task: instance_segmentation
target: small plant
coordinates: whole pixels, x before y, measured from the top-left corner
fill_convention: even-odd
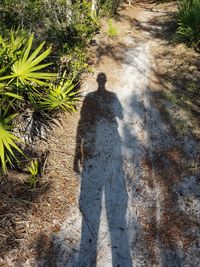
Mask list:
[[[198,155],[194,161],[189,165],[191,166],[188,166],[188,169],[191,169],[196,170],[200,168],[200,155]]]
[[[110,37],[114,37],[118,35],[118,31],[116,27],[116,26],[113,25],[113,22],[110,18],[108,21],[108,36]]]
[[[28,170],[30,173],[30,175],[28,180],[28,184],[30,188],[35,188],[37,183],[38,179],[37,180],[39,173],[39,164],[37,160],[33,160],[35,161],[31,161],[30,166],[29,168],[28,166]]]
[[[75,89],[74,91],[76,85],[74,84],[73,83],[73,79],[66,79],[66,71],[65,71],[62,76],[59,83],[57,84],[50,84],[46,91],[45,95],[41,97],[41,101],[39,103],[41,108],[50,112],[51,111],[55,110],[74,111],[76,110],[75,106],[76,102],[78,99],[78,93]]]
[[[9,114],[9,107],[6,108],[2,107],[0,109],[0,157],[2,169],[3,173],[7,173],[7,164],[14,165],[12,164],[13,160],[13,159],[17,160],[14,151],[15,150],[22,154],[23,154],[22,150],[17,146],[16,142],[20,142],[22,141],[11,132],[11,131],[13,127],[12,124],[12,120],[18,115],[16,114]]]

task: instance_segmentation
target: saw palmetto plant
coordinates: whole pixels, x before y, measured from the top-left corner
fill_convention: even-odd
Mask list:
[[[16,114],[9,114],[9,107],[6,108],[2,107],[0,109],[0,160],[3,174],[7,172],[7,166],[8,164],[12,165],[13,161],[13,160],[17,160],[15,155],[15,151],[17,151],[22,154],[23,154],[22,150],[19,147],[16,143],[18,143],[22,141],[11,132],[13,127],[12,124],[12,120],[18,115]]]
[[[19,31],[19,29],[16,31],[11,30],[10,33],[9,38],[3,38],[0,34],[0,64],[1,68],[0,73],[5,73],[5,70],[11,66],[15,61],[17,59],[21,52],[21,49],[25,41],[25,35],[23,31]]]
[[[76,101],[78,100],[79,92],[75,89],[76,85],[74,84],[73,83],[73,79],[68,78],[67,80],[66,77],[66,72],[64,72],[61,78],[59,83],[55,83],[49,84],[49,86],[46,91],[45,95],[41,97],[40,106],[45,110],[51,111],[56,110],[71,111],[75,111],[76,109]]]
[[[28,169],[29,173],[30,171],[30,175],[28,180],[28,184],[30,188],[35,188],[36,186],[37,180],[38,180],[37,178],[39,174],[39,165],[38,160],[35,160],[31,161],[29,168],[28,166]]]
[[[28,37],[25,36],[23,32],[16,31],[16,32],[11,31],[9,38],[4,38],[0,36],[0,55],[0,97],[6,96],[9,104],[10,98],[15,98],[15,104],[21,105],[21,101],[24,100],[31,102],[30,97],[36,91],[40,88],[48,85],[49,80],[56,79],[57,74],[44,71],[40,72],[53,63],[42,63],[47,57],[51,53],[51,48],[44,49],[45,42],[41,43],[35,50],[32,49],[34,37],[34,34],[32,34]]]
[[[45,68],[52,64],[52,63],[39,64],[51,53],[51,48],[46,49],[45,51],[40,54],[41,51],[45,43],[45,42],[41,43],[31,54],[32,45],[34,36],[34,34],[31,34],[24,46],[19,56],[12,65],[11,68],[11,72],[9,75],[0,77],[0,81],[7,80],[8,80],[8,84],[15,82],[16,82],[17,86],[20,83],[24,85],[35,85],[33,84],[40,85],[47,85],[46,81],[52,79],[56,77],[56,74],[52,73],[44,72],[39,72],[37,71]],[[6,65],[2,71],[6,68],[8,67]]]

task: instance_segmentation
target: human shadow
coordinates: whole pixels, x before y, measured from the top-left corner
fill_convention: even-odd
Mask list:
[[[79,202],[80,210],[82,214],[82,223],[81,238],[79,254],[76,266],[97,266],[97,259],[98,249],[103,244],[105,234],[109,236],[112,255],[112,267],[132,266],[127,233],[126,215],[128,195],[126,190],[123,167],[121,148],[121,139],[118,130],[118,124],[117,119],[123,119],[122,107],[115,93],[105,90],[106,76],[103,72],[97,75],[98,90],[88,94],[85,98],[81,111],[81,117],[78,125],[74,166],[74,171],[81,174],[81,190]],[[108,229],[103,221],[101,215],[103,208],[105,206]],[[100,225],[101,220],[101,232],[99,231]]]

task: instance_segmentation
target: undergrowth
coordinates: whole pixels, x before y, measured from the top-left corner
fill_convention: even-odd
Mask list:
[[[178,28],[177,32],[180,39],[193,46],[198,47],[200,43],[200,1],[198,0],[181,0],[179,4],[178,19]]]
[[[91,17],[91,3],[86,1],[70,3],[66,1],[54,0],[29,0],[25,1],[21,0],[2,0],[0,4],[0,94],[0,172],[4,174],[8,173],[8,167],[15,167],[16,161],[19,167],[20,165],[17,155],[21,154],[26,157],[21,148],[22,141],[16,134],[17,127],[15,124],[15,118],[25,111],[27,107],[34,112],[45,113],[50,117],[59,112],[76,110],[76,103],[79,98],[78,85],[81,74],[86,71],[92,71],[87,63],[88,57],[87,50],[87,46],[98,27],[98,20]],[[29,185],[34,187],[37,184],[30,182]],[[34,178],[38,175],[34,174]]]

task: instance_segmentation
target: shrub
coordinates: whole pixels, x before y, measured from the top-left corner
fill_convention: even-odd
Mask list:
[[[198,46],[200,42],[200,1],[198,0],[181,0],[178,13],[178,34],[182,40],[183,40],[188,43],[195,46]]]
[[[64,54],[61,58],[62,61],[64,65],[63,67],[66,69],[67,73],[67,75],[75,81],[75,83],[78,82],[81,75],[84,71],[91,72],[92,70],[90,66],[89,66],[87,62],[88,58],[87,50],[81,45],[71,48],[67,45],[69,44],[65,44],[63,47]]]
[[[38,18],[41,18],[44,13],[43,5],[41,0],[25,0],[27,1],[21,0],[1,0],[0,5],[0,23],[2,30],[6,30],[11,28],[14,27],[21,27],[26,28],[31,31],[35,31],[34,30],[39,21]]]
[[[14,28],[24,28],[28,32],[34,32],[38,40],[43,42],[44,38],[48,43],[53,43],[56,50],[56,56],[62,49],[62,45],[67,42],[70,47],[73,47],[80,43],[84,43],[90,38],[97,27],[97,23],[91,16],[91,3],[84,0],[80,2],[55,0],[15,0],[2,0],[0,4],[0,25],[3,30]],[[60,51],[57,51],[59,47]]]
[[[9,80],[8,84],[14,83],[18,87],[22,87],[26,88],[26,85],[29,85],[30,87],[38,85],[45,85],[44,80],[49,80],[56,76],[52,73],[42,72],[37,71],[45,68],[52,63],[40,64],[41,60],[42,61],[50,54],[51,48],[46,49],[43,53],[40,53],[45,43],[45,42],[41,43],[34,51],[30,56],[30,53],[32,46],[34,35],[35,34],[31,34],[30,36],[22,46],[17,56],[14,52],[14,58],[2,69],[2,73],[8,69],[10,71],[9,75],[1,77],[0,80]]]
[[[105,15],[111,16],[111,17],[116,15],[117,14],[117,10],[121,2],[121,0],[100,0],[100,10],[101,8],[100,13],[104,14],[103,15],[107,14]]]

